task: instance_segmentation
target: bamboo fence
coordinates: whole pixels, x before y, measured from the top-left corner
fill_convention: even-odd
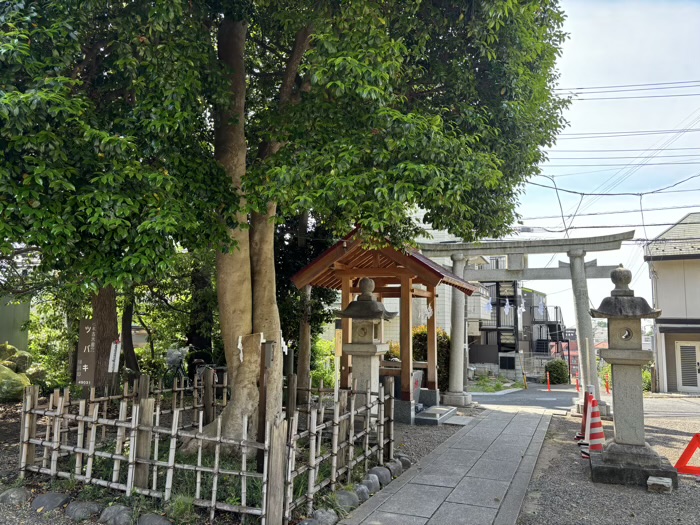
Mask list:
[[[393,458],[393,425],[394,419],[393,378],[387,378],[386,393],[383,385],[374,393],[368,385],[359,390],[356,384],[349,390],[319,388],[309,390],[308,403],[296,407],[296,381],[291,382],[293,396],[288,402],[287,419],[280,422],[267,422],[258,442],[247,438],[248,421],[244,422],[242,439],[234,440],[223,436],[221,414],[228,397],[228,382],[215,382],[212,374],[205,373],[202,381],[177,380],[170,389],[143,376],[135,389],[125,384],[120,393],[98,397],[93,388],[86,399],[72,399],[68,390],[56,390],[45,401],[39,402],[38,387],[26,387],[22,411],[20,473],[23,478],[29,472],[101,486],[131,495],[139,494],[160,499],[167,502],[180,495],[191,497],[195,506],[207,508],[212,522],[217,510],[258,517],[262,524],[278,525],[296,515],[310,513],[322,490],[334,490],[361,475],[371,466]],[[197,453],[186,456],[179,453],[179,446],[194,439]],[[262,454],[262,469],[258,469],[254,456]],[[216,432],[204,432],[206,423],[211,423]]]

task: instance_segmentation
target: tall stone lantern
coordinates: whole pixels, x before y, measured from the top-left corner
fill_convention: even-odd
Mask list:
[[[597,482],[621,484],[647,485],[647,479],[651,476],[670,478],[677,488],[677,472],[666,459],[658,455],[645,441],[644,428],[642,372],[641,367],[653,359],[652,350],[642,350],[642,318],[657,318],[662,311],[651,308],[644,298],[635,296],[629,285],[632,279],[632,273],[621,265],[611,272],[611,280],[616,285],[610,296],[605,298],[598,309],[591,309],[591,317],[608,319],[608,348],[600,351],[601,357],[612,366],[614,438],[606,442],[603,452],[591,452],[592,481]]]
[[[385,320],[393,319],[399,312],[387,312],[382,303],[377,301],[372,293],[375,287],[374,280],[367,278],[362,278],[359,283],[361,293],[357,299],[348,305],[346,309],[337,313],[339,317],[352,319],[352,342],[343,344],[343,353],[347,354],[352,356],[352,368],[353,378],[357,380],[359,390],[363,392],[368,381],[372,392],[377,392],[379,388],[379,379],[380,357],[389,350],[389,344],[375,338],[375,326]],[[364,394],[358,394],[358,404],[365,403]]]

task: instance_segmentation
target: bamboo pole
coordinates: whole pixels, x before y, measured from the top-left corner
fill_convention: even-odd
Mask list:
[[[130,434],[129,453],[128,468],[126,488],[126,496],[130,498],[134,484],[134,474],[136,461],[136,457],[138,445],[138,432],[137,432],[139,421],[139,410],[140,408],[138,404],[134,403],[132,407],[131,430]],[[144,488],[140,486],[139,488]]]
[[[159,454],[159,450],[160,434],[156,432],[153,433],[154,445],[154,453],[153,455],[154,461],[158,461]],[[152,490],[157,490],[157,480],[158,468],[157,464],[153,464],[153,473]],[[156,404],[155,419],[155,426],[158,427],[160,426],[160,404]],[[200,431],[201,433],[201,426]]]
[[[46,422],[45,441],[48,442],[51,440],[51,436],[52,422],[51,418],[46,417]],[[47,469],[49,465],[49,450],[45,445],[43,448],[43,452],[42,467]],[[53,410],[54,400],[54,395],[53,393],[49,395],[47,408],[48,412]]]
[[[175,457],[177,443],[178,425],[178,421],[180,414],[180,410],[174,410],[173,415],[171,433],[170,446],[165,488],[164,495],[164,500],[169,501],[172,493],[173,477],[174,473]]]
[[[221,440],[222,418],[218,416],[217,421],[217,431],[216,436],[217,440],[215,446],[215,451],[214,468],[212,484],[211,503],[210,518],[210,522],[214,522],[216,507],[216,499],[218,486]]]
[[[51,476],[56,478],[57,466],[61,442],[61,434],[62,420],[61,415],[63,411],[63,402],[64,398],[59,395],[57,402],[56,414],[53,420],[53,440],[51,456]]]
[[[316,432],[317,412],[315,409],[310,412],[309,441],[309,468],[308,477],[307,500],[307,514],[311,515],[313,508],[313,503],[315,482],[316,445]]]
[[[352,472],[354,464],[354,452],[355,430],[355,404],[356,398],[357,380],[353,378],[353,383],[351,391],[349,393],[349,413],[348,436],[348,443],[347,482],[348,484],[352,482]]]
[[[291,519],[291,505],[294,494],[293,487],[295,478],[294,474],[296,458],[296,436],[298,428],[298,424],[299,412],[295,410],[292,416],[289,433],[288,456],[288,462],[286,478],[287,488],[287,493],[285,501],[285,506],[284,517],[287,522]]]
[[[126,430],[124,427],[120,426],[117,429],[117,434],[115,448],[115,453],[121,455],[122,453]],[[118,419],[121,421],[126,421],[128,406],[128,401],[125,399],[120,402],[120,405]],[[114,464],[112,482],[116,483],[119,479],[121,464],[120,460],[115,460]]]
[[[378,403],[377,438],[378,447],[377,451],[377,458],[379,465],[384,465],[384,392],[384,388],[382,384],[379,385],[377,400],[378,398]]]
[[[201,471],[197,471],[196,480],[195,499],[200,499],[201,489]],[[202,455],[203,443],[202,439],[199,439],[198,442],[197,467],[201,467]],[[200,410],[198,420],[198,428],[200,435],[203,430],[203,414]]]
[[[92,477],[92,472],[95,454],[97,430],[97,422],[99,414],[99,404],[92,407],[91,413],[92,415],[91,420],[88,424],[90,431],[90,437],[88,453],[88,458],[86,466],[86,472],[85,476],[90,484]]]
[[[26,467],[33,464],[34,452],[35,446],[29,442],[34,436],[31,435],[32,417],[31,411],[34,407],[34,397],[31,386],[25,387],[25,395],[23,404],[22,415],[21,449],[20,458],[20,479],[24,479],[26,472]]]
[[[270,422],[267,420],[265,427],[265,436],[264,445],[262,480],[263,487],[262,488],[262,501],[261,506],[262,512],[261,525],[266,525],[266,514],[268,494],[269,485],[268,482],[268,471],[269,463],[271,428]],[[276,523],[271,525],[277,525]]]
[[[246,414],[243,418],[242,437],[243,444],[242,445],[241,466],[241,470],[243,473],[241,480],[241,505],[245,507],[246,506],[247,490],[247,461],[248,449],[245,443],[248,438],[248,417]]]
[[[85,421],[79,421],[78,425],[76,447],[79,448],[84,448]],[[75,463],[75,475],[82,475],[83,453],[77,453]],[[79,403],[79,410],[78,412],[80,416],[86,416],[86,400],[82,399]]]
[[[369,441],[371,420],[371,396],[370,383],[368,380],[366,384],[366,389],[364,411],[364,421],[365,425],[364,432],[364,469],[365,471],[369,470],[369,462],[370,448]]]

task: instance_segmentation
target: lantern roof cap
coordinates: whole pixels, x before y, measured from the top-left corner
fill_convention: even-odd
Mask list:
[[[390,320],[394,318],[398,312],[390,312],[386,311],[384,304],[376,300],[372,292],[375,288],[375,284],[373,280],[365,277],[359,281],[359,286],[361,293],[356,300],[350,303],[344,310],[336,312],[337,316],[341,318],[348,318],[364,320]]]
[[[610,296],[603,299],[598,309],[590,309],[591,317],[598,318],[618,318],[629,319],[656,318],[661,314],[661,310],[652,308],[643,297],[634,297],[634,291],[628,287],[632,280],[632,272],[621,265],[611,272],[611,279],[615,286]]]

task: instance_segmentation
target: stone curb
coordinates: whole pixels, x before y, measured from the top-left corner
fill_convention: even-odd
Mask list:
[[[515,525],[521,510],[533,472],[537,462],[552,416],[551,414],[543,414],[537,428],[520,463],[504,499],[494,520],[493,525]]]

